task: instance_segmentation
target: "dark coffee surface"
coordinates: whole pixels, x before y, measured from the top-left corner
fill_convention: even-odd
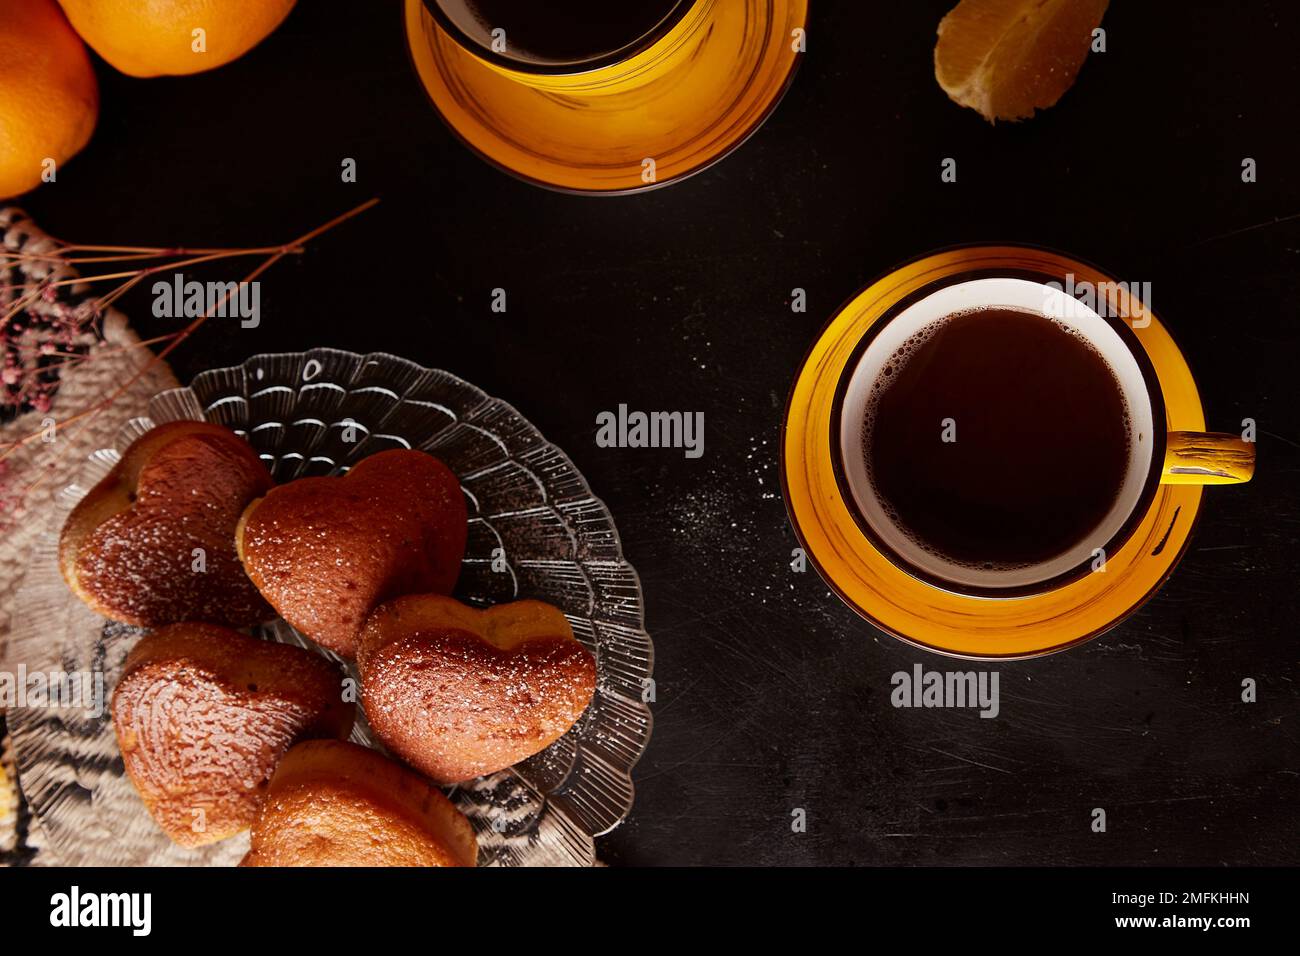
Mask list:
[[[1113,371],[1092,347],[1041,315],[1010,309],[988,309],[959,314],[940,321],[911,352],[888,363],[879,385],[874,423],[866,431],[866,459],[877,490],[903,527],[923,548],[958,562],[982,567],[1011,567],[1045,561],[1076,545],[1094,530],[1113,504],[1125,475],[1129,453],[1126,408]]]
[[[545,61],[575,61],[601,56],[621,49],[634,43],[654,30],[677,5],[677,0],[550,0],[544,3],[533,0],[437,0],[458,24],[476,23],[481,33],[474,38],[485,44],[490,44],[492,29],[504,28],[508,53],[523,59]]]

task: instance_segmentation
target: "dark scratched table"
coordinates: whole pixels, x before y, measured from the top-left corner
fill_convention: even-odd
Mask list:
[[[407,62],[398,3],[348,4],[309,0],[261,48],[229,67],[186,79],[132,80],[101,66],[101,124],[89,148],[25,203],[43,227],[66,239],[115,244],[261,245],[289,239],[374,194],[382,204],[264,276],[260,328],[209,327],[173,357],[180,378],[260,352],[320,346],[389,351],[451,370],[514,404],[572,457],[615,515],[627,554],[642,576],[657,655],[654,738],[636,773],[637,803],[627,823],[600,842],[613,864],[1270,864],[1300,862],[1296,545],[1300,530],[1300,416],[1296,313],[1300,295],[1299,14],[1285,1],[1185,5],[1115,2],[1105,20],[1108,41],[1058,107],[1025,124],[993,126],[949,102],[932,79],[933,33],[950,0],[890,4],[814,0],[807,58],[787,98],[759,134],[725,162],[690,180],[637,198],[593,199],[554,194],[516,182],[468,154],[433,114]],[[1246,487],[1211,490],[1187,557],[1154,601],[1105,637],[1068,654],[1000,667],[1001,714],[990,721],[969,710],[895,710],[888,701],[894,671],[947,664],[874,631],[833,598],[815,574],[790,570],[793,537],[780,496],[777,444],[783,403],[797,364],[825,319],[854,291],[896,262],[945,244],[1004,240],[1046,244],[1094,261],[1127,280],[1152,282],[1154,304],[1195,370],[1211,428],[1232,429],[1246,416],[1259,421],[1258,477]],[[597,447],[595,417],[624,403],[633,409],[704,412],[705,454]],[[144,337],[173,329],[150,313],[148,292],[122,303]],[[792,288],[807,289],[807,313],[790,312]],[[957,159],[957,183],[940,182],[943,159]],[[357,160],[358,182],[340,182],[343,159]],[[1245,677],[1258,681],[1258,702],[1240,701]],[[508,290],[508,311],[491,311],[494,288]],[[1258,182],[1242,183],[1243,159],[1256,159]],[[1107,833],[1089,827],[1096,807],[1107,809]]]

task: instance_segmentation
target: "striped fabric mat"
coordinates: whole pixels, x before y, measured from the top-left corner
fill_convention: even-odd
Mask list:
[[[159,362],[108,409],[57,432],[56,441],[19,443],[27,436],[41,432],[48,419],[62,420],[91,406],[138,371],[151,357],[120,312],[112,309],[97,319],[87,305],[91,290],[80,284],[52,288],[50,282],[76,277],[76,272],[58,257],[58,245],[17,208],[0,208],[0,248],[11,255],[0,258],[0,318],[7,316],[17,302],[34,288],[44,287],[44,294],[0,325],[4,375],[0,382],[0,549],[0,660],[4,670],[12,670],[4,651],[32,543],[47,530],[57,496],[73,480],[92,451],[112,445],[114,435],[126,419],[143,413],[151,395],[177,385],[168,366]],[[43,863],[39,823],[26,811],[0,700],[0,865]]]

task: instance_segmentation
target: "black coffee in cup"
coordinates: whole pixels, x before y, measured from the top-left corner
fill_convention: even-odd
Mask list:
[[[1106,360],[1085,337],[1041,314],[1010,308],[980,308],[944,317],[919,329],[887,358],[865,407],[862,447],[869,481],[887,516],[921,549],[955,564],[994,570],[1024,567],[1052,559],[1083,542],[1102,547],[1106,539],[1090,541],[1116,502],[1130,466],[1130,420],[1120,381]]]
[[[1131,332],[1050,283],[1010,276],[965,279],[940,285],[870,327],[840,385],[833,429],[838,442],[841,487],[861,528],[897,566],[938,587],[966,594],[1013,597],[1052,588],[1087,573],[1103,571],[1133,531],[1135,516],[1158,482],[1165,432],[1151,370],[1138,359]]]

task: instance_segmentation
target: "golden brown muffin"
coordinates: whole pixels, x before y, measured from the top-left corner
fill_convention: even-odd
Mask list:
[[[388,750],[439,783],[450,784],[501,770],[548,747],[574,724],[592,700],[597,669],[590,653],[575,639],[566,617],[557,609],[540,601],[520,601],[480,611],[438,594],[402,597],[375,609],[363,628],[358,655],[363,707],[373,730]]]
[[[131,624],[150,627],[183,621],[203,621],[234,626],[251,625],[275,616],[244,572],[235,550],[234,533],[245,506],[273,486],[271,477],[249,444],[220,425],[186,421],[160,425],[133,442],[117,465],[75,507],[62,530],[59,551],[60,569],[71,590],[98,614]]]
[[[250,826],[280,757],[299,739],[348,736],[353,722],[356,705],[343,699],[343,673],[339,667],[318,654],[290,645],[263,641],[211,624],[180,624],[161,629],[141,639],[130,652],[112,697],[111,712],[125,768],[151,814],[171,839],[182,846],[197,846],[219,841]]]
[[[300,743],[285,755],[271,782],[270,791],[251,831],[251,849],[241,866],[476,866],[477,844],[470,823],[440,791],[428,781],[370,749],[349,743],[323,740]]]
[[[288,623],[329,649],[351,660],[355,653],[357,635],[368,612],[381,602],[402,594],[427,592],[448,593],[455,587],[467,539],[467,508],[457,479],[441,461],[421,451],[392,450],[364,459],[344,476],[301,479],[276,488],[247,508],[237,530],[237,548],[246,570],[263,595]]]

